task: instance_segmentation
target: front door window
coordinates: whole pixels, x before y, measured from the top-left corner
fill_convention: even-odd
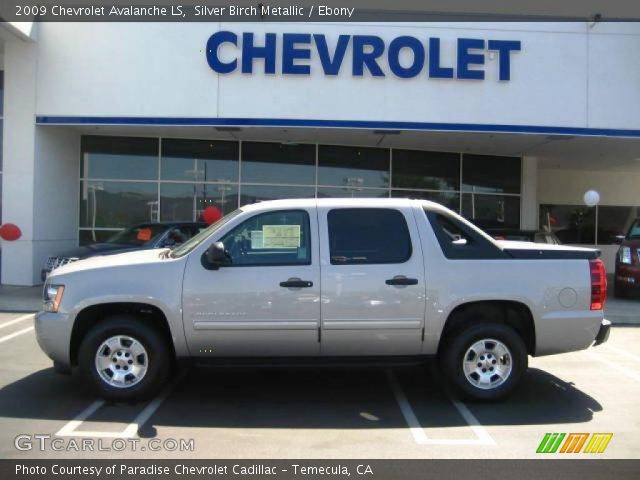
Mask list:
[[[271,212],[255,215],[235,228],[222,239],[231,262],[230,266],[309,265],[311,261],[309,217],[307,211],[297,210]]]

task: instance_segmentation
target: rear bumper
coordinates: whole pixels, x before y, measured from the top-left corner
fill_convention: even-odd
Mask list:
[[[536,345],[535,356],[542,356],[583,350],[592,346],[601,329],[604,317],[602,310],[578,310],[574,311],[554,311],[540,317],[536,324]]]
[[[603,319],[601,323],[600,328],[594,342],[593,346],[596,346],[606,342],[609,338],[611,325],[611,321]]]

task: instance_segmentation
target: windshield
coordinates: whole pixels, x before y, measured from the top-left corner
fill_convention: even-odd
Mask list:
[[[629,231],[628,236],[629,239],[634,238],[640,238],[640,220],[636,220],[634,224],[631,227]]]
[[[139,225],[122,231],[109,238],[105,243],[113,244],[133,246],[137,247],[144,246],[153,242],[157,238],[165,232],[166,227],[162,225],[146,224],[148,225]]]
[[[178,258],[188,254],[206,239],[213,233],[228,222],[230,220],[236,216],[243,210],[237,209],[202,231],[175,249],[171,253],[171,257]]]

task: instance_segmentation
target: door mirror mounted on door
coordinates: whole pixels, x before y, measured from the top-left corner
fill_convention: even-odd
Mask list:
[[[205,255],[206,262],[209,269],[216,270],[223,266],[227,266],[231,264],[229,257],[222,242],[215,242],[206,250]]]

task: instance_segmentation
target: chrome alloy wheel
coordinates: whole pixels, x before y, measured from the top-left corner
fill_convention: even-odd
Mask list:
[[[501,385],[507,380],[511,373],[513,366],[512,354],[506,346],[498,340],[492,339],[483,339],[473,344],[465,353],[463,363],[463,369],[466,379],[475,387],[485,390],[494,389]]]
[[[118,335],[109,338],[103,342],[97,350],[95,357],[95,367],[101,378],[104,382],[113,387],[120,388],[129,388],[139,383],[144,377],[147,372],[149,359],[147,352],[143,345],[135,339],[129,336]]]

